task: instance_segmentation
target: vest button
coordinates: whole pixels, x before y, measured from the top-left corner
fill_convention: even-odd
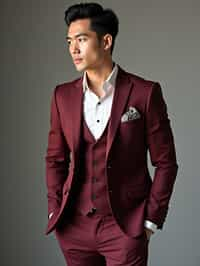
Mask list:
[[[97,182],[97,178],[95,177],[93,177],[92,180],[93,183]]]
[[[95,200],[96,199],[96,195],[94,194],[92,194],[92,199]]]

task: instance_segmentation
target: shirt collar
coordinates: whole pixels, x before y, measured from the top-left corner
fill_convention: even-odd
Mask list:
[[[116,83],[116,79],[118,71],[118,66],[115,62],[112,71],[108,77],[104,82],[103,86],[103,90],[107,93],[110,87],[115,88]],[[90,90],[88,85],[87,80],[86,72],[84,72],[83,79],[83,91],[84,93],[87,89]]]

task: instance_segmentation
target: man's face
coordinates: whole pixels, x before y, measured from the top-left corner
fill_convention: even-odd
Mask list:
[[[90,29],[90,19],[80,19],[71,23],[68,29],[67,41],[69,46],[69,51],[73,61],[76,67],[77,71],[84,71],[98,68],[101,65],[104,53],[103,45],[102,44],[103,42],[100,43],[95,32]]]

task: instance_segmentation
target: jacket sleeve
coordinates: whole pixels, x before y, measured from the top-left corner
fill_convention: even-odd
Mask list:
[[[66,180],[68,173],[68,169],[70,158],[70,151],[63,134],[62,128],[61,126],[59,112],[56,99],[57,87],[54,90],[51,101],[50,124],[50,128],[48,136],[48,145],[45,158],[46,164],[46,184],[47,188],[48,208],[48,214],[49,214],[60,207],[62,199],[62,190],[65,179]]]
[[[177,173],[178,167],[176,159],[175,148],[173,136],[167,112],[167,107],[162,94],[161,88],[159,83],[154,83],[149,93],[146,108],[146,138],[149,151],[150,155],[151,162],[155,169],[152,186],[147,202],[147,213],[146,220],[149,220],[158,225],[158,229],[162,229],[168,210],[168,206],[169,202],[173,189],[173,187]]]

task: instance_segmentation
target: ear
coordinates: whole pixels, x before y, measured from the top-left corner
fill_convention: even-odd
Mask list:
[[[112,43],[112,35],[110,34],[106,34],[105,36],[104,34],[103,41],[103,47],[106,52],[108,50],[111,49]]]

